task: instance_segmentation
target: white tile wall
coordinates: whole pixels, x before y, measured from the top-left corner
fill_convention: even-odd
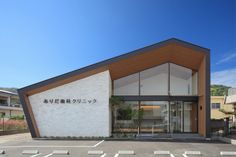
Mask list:
[[[39,130],[41,137],[49,136],[68,137],[66,136],[83,137],[106,137],[110,136],[111,124],[109,104],[109,99],[111,91],[110,85],[111,81],[109,71],[105,71],[67,84],[36,94],[29,97],[30,102]],[[58,98],[71,99],[76,98],[91,99],[95,98],[97,102],[93,104],[86,103],[84,104],[57,104],[43,103],[44,99],[55,99]]]

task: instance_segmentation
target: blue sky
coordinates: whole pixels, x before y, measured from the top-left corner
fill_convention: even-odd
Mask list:
[[[36,1],[17,0],[6,1],[0,0],[0,55],[1,59],[0,64],[1,69],[0,80],[0,86],[5,87],[23,87],[94,63],[170,38],[175,37],[211,49],[211,65],[212,83],[218,83],[236,87],[236,1],[232,0],[159,0],[106,0],[108,1],[96,0],[77,1],[69,0],[34,0]]]

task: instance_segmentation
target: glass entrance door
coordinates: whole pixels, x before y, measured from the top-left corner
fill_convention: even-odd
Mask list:
[[[183,132],[183,102],[181,101],[172,101],[174,102],[170,102],[170,132],[173,133]]]
[[[191,132],[196,133],[197,131],[198,116],[197,113],[198,115],[197,108],[197,103],[195,102],[184,102],[184,132]]]

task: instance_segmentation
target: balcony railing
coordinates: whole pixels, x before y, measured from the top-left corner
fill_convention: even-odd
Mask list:
[[[0,106],[8,106],[8,104],[2,103],[0,103]]]
[[[9,105],[5,103],[0,103],[0,106],[4,106],[13,107],[19,107],[20,109],[21,105],[19,104],[11,104]]]

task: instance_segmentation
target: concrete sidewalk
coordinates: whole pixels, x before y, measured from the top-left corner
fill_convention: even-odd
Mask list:
[[[31,140],[32,139],[30,133],[19,133],[21,134],[6,135],[0,136],[0,144],[7,143],[5,142],[18,141],[23,139],[26,140]]]

